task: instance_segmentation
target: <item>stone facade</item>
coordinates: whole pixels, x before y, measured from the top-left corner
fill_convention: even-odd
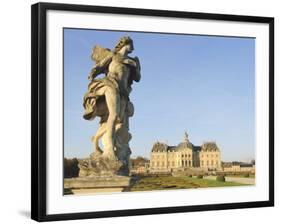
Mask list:
[[[222,167],[222,169],[224,172],[241,173],[250,173],[254,174],[255,172],[255,165],[253,164],[246,163],[242,163],[232,162],[234,163],[226,164]]]
[[[213,169],[217,170],[221,169],[221,153],[215,142],[207,142],[202,145],[200,150],[199,152],[199,156],[198,158],[200,163],[200,167],[206,170],[207,169]]]
[[[195,146],[189,141],[187,133],[185,135],[184,141],[176,146],[169,146],[163,143],[157,142],[153,145],[151,152],[150,165],[150,173],[165,172],[172,172],[172,171],[196,168],[197,169],[199,168],[203,170],[221,170],[221,153],[218,147],[215,142],[207,142],[200,146]]]
[[[147,174],[149,171],[149,163],[150,162],[146,163],[143,165],[138,166],[134,167],[131,167],[130,169],[130,173],[133,174]]]

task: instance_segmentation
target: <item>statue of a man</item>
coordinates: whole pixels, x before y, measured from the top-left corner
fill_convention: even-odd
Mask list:
[[[84,119],[91,120],[98,116],[101,118],[99,128],[96,134],[92,139],[94,144],[95,152],[106,158],[122,160],[127,163],[129,162],[130,149],[128,143],[131,138],[129,131],[129,117],[133,115],[133,104],[130,102],[129,95],[131,91],[131,86],[134,81],[138,82],[141,78],[140,71],[140,65],[138,57],[133,58],[127,55],[134,50],[133,42],[131,38],[127,36],[121,38],[113,50],[105,49],[99,46],[94,46],[92,54],[92,58],[95,62],[95,65],[92,69],[88,77],[90,81],[87,92],[84,97],[83,107],[85,108]],[[102,137],[104,148],[103,152],[99,147],[98,140]],[[101,74],[106,74],[103,78],[97,79],[96,77]]]

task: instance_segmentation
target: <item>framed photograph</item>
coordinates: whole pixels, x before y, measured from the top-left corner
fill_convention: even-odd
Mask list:
[[[32,4],[32,202],[31,215],[33,220],[44,221],[108,217],[229,209],[274,206],[274,18],[144,9],[45,3]]]

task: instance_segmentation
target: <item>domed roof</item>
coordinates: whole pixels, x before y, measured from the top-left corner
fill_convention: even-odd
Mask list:
[[[189,142],[182,142],[180,143],[179,143],[177,147],[180,148],[191,148],[192,149],[193,148],[193,144]]]
[[[193,144],[189,141],[188,136],[188,135],[185,131],[184,138],[183,142],[182,142],[178,144],[178,148],[191,148],[192,149],[193,148]]]

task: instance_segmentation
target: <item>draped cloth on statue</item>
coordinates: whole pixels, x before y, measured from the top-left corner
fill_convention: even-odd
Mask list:
[[[106,76],[106,77],[99,79],[95,79],[89,84],[87,93],[85,94],[83,102],[83,106],[85,110],[83,117],[87,120],[93,120],[96,116],[100,116],[102,118],[101,123],[106,117],[107,114],[108,116],[108,111],[104,96],[97,95],[97,91],[102,88],[107,87],[114,88],[119,93],[119,89],[117,81]]]

